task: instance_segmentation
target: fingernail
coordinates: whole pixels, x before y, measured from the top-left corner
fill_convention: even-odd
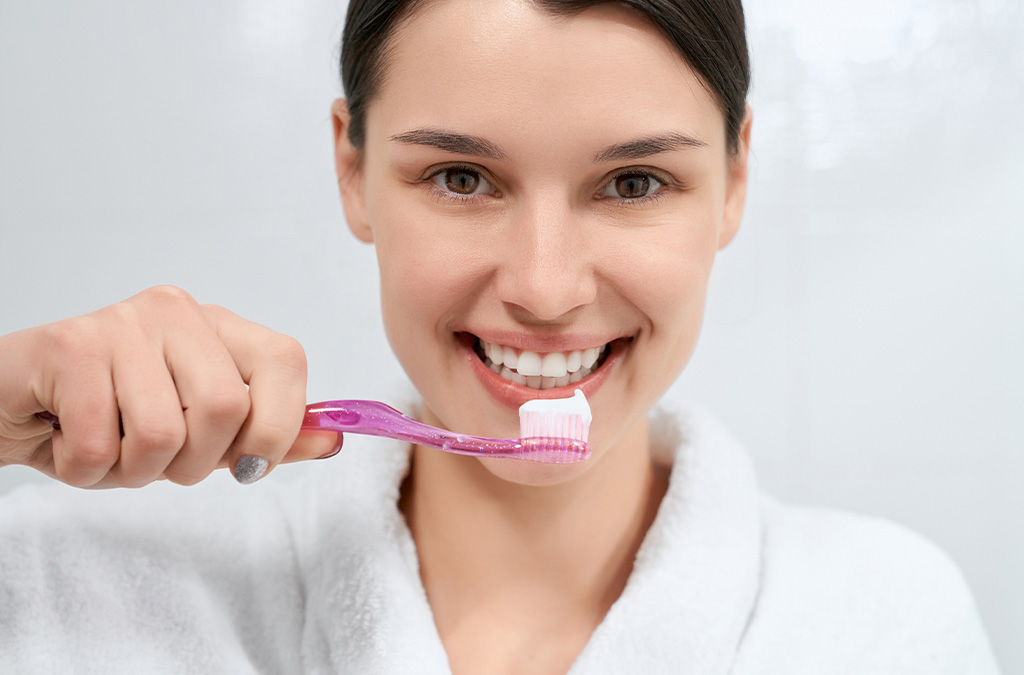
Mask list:
[[[335,446],[332,450],[317,458],[318,459],[327,459],[335,456],[341,451],[343,443],[343,434],[338,433],[338,437],[337,442]]]
[[[264,476],[268,468],[269,464],[268,459],[252,456],[243,456],[238,461],[233,471],[234,478],[240,483],[244,485],[248,485],[257,481]]]

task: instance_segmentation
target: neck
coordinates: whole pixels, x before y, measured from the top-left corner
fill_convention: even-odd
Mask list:
[[[628,432],[616,447],[609,448],[588,471],[560,485],[539,487],[512,483],[495,476],[478,460],[422,448],[414,449],[411,474],[403,487],[402,508],[418,548],[423,582],[442,634],[446,623],[470,616],[482,606],[502,607],[502,613],[521,610],[524,616],[561,618],[594,628],[624,588],[640,543],[652,522],[667,485],[654,471],[648,451],[647,423],[645,419]]]

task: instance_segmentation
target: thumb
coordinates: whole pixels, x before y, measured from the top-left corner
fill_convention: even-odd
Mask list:
[[[309,460],[324,459],[332,457],[340,452],[343,441],[343,435],[339,432],[319,430],[302,430],[280,463],[292,463]],[[223,456],[217,468],[231,468],[230,453]]]
[[[339,432],[316,430],[302,430],[284,458],[283,463],[302,461],[314,459],[324,459],[332,457],[340,452],[343,442],[343,434]]]

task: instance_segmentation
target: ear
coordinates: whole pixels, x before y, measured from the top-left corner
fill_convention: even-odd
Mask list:
[[[752,122],[752,108],[747,104],[745,115],[741,127],[738,139],[738,147],[736,153],[728,159],[728,171],[724,212],[722,226],[719,235],[718,248],[722,249],[732,240],[738,230],[745,205],[748,179],[748,164]]]
[[[354,235],[363,242],[369,243],[373,242],[373,234],[367,218],[363,190],[363,178],[362,153],[354,147],[349,138],[349,131],[351,120],[346,101],[338,98],[332,105],[332,112],[336,170],[339,190],[347,224]]]

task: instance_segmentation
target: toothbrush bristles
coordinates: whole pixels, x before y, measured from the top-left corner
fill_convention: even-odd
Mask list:
[[[540,399],[531,401],[520,408],[520,435],[523,449],[521,459],[547,463],[570,463],[582,461],[588,457],[590,452],[588,439],[591,416],[589,407],[581,390],[577,390],[571,399]]]
[[[580,462],[589,457],[590,449],[586,441],[561,437],[532,437],[521,439],[523,451],[518,458],[531,461],[554,464],[564,464]]]
[[[550,412],[527,412],[521,416],[520,423],[521,438],[562,438],[579,440],[586,443],[590,426],[579,415]]]

